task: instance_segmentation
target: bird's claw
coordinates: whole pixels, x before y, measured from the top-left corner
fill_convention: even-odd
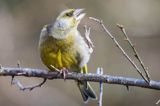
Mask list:
[[[66,79],[66,74],[68,74],[68,69],[65,68],[65,67],[61,69],[59,69],[53,66],[53,65],[49,65],[58,72],[59,72],[60,75],[62,75],[64,80]]]
[[[63,77],[64,81],[66,78],[66,74],[68,74],[68,69],[64,68],[63,68],[59,71],[60,73]]]

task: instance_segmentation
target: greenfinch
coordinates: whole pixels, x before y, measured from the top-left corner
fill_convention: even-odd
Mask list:
[[[80,73],[87,73],[87,64],[90,58],[91,52],[89,51],[89,47],[80,33],[77,29],[78,26],[81,20],[85,15],[86,14],[81,12],[85,9],[68,9],[66,10],[61,12],[54,23],[46,25],[45,25],[41,31],[39,43],[39,47],[41,59],[44,64],[51,70],[49,71],[55,71],[54,67],[58,69],[64,71],[65,69],[67,70],[71,70]],[[96,95],[90,85],[87,81],[81,81],[77,80],[76,82],[81,94],[83,99],[85,103],[87,102],[89,98],[94,99],[96,99]]]

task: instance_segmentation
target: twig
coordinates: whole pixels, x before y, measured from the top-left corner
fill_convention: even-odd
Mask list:
[[[120,28],[120,29],[125,37],[125,39],[129,44],[133,50],[133,52],[136,54],[134,55],[139,62],[143,69],[145,73],[148,80],[149,81],[150,81],[150,77],[147,69],[144,64],[137,51],[135,47],[135,45],[133,45],[133,44],[129,38],[123,25],[117,24],[117,27]]]
[[[109,34],[109,37],[113,40],[115,44],[120,50],[127,59],[137,71],[139,74],[146,82],[147,83],[149,84],[149,82],[140,70],[134,62],[133,60],[132,62],[132,60],[128,55],[123,49],[115,38],[108,30],[103,23],[103,21],[95,18],[93,17],[89,17],[89,19],[94,20],[94,21],[99,23],[102,27],[104,31],[105,31],[108,36]]]
[[[14,79],[14,75],[12,75],[11,81],[11,85],[14,84],[15,84]],[[17,62],[17,68],[21,68],[19,59]],[[15,81],[18,82],[18,81],[19,80]],[[18,83],[17,85],[19,85]]]
[[[45,77],[44,80],[39,84],[38,84],[31,86],[23,86],[20,82],[19,80],[14,80],[12,81],[12,85],[17,85],[20,89],[20,90],[24,91],[25,90],[29,90],[30,91],[38,87],[40,87],[45,83],[47,79]]]
[[[23,86],[20,82],[19,80],[14,79],[15,77],[15,75],[12,75],[11,81],[11,85],[16,85],[21,89],[19,90],[24,90],[22,91],[26,90],[30,90],[30,91],[38,87],[40,87],[45,83],[47,79],[45,77],[44,79],[41,83],[31,86]],[[17,68],[21,69],[20,62],[21,61],[17,61]],[[18,74],[22,74],[24,73],[20,73]]]
[[[99,97],[99,101],[98,102],[99,106],[102,106],[102,102],[103,98],[102,100],[103,96],[103,84],[101,80],[100,82],[100,86],[99,89],[100,87],[99,92],[100,92]],[[103,68],[98,68],[97,70],[97,74],[102,75],[103,75]]]
[[[21,65],[19,59],[17,62],[17,68],[21,68]]]
[[[11,85],[14,84],[15,84],[14,79],[14,74],[11,79]],[[17,62],[17,68],[21,68],[19,59]],[[18,81],[17,79],[16,83]]]
[[[119,76],[104,75],[92,74],[91,73],[85,74],[72,72],[68,72],[68,74],[66,74],[66,80],[76,80],[85,81],[100,82],[100,81],[104,83],[113,84],[125,85],[132,86],[141,87],[151,89],[160,90],[160,82],[151,80],[150,83],[151,84],[148,84],[142,79],[131,78]],[[0,76],[17,76],[34,77],[40,78],[53,79],[63,79],[63,76],[59,75],[57,71],[51,72],[49,72],[45,70],[40,69],[24,68],[15,68],[1,67],[0,72]]]

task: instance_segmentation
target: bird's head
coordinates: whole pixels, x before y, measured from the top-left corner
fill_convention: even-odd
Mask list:
[[[75,28],[77,28],[77,27],[81,20],[85,15],[86,14],[81,12],[85,9],[68,9],[66,10],[61,12],[57,18],[53,26],[54,32],[56,31],[57,33],[57,31],[60,32],[66,32],[66,33],[71,30]]]

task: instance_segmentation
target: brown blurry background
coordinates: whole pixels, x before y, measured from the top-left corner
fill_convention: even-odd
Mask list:
[[[136,45],[136,47],[142,59],[149,70],[150,75],[153,80],[160,80],[160,13],[160,0],[0,0],[0,64],[6,67],[16,67],[16,63],[19,59],[22,67],[38,68],[47,69],[41,62],[39,55],[38,49],[37,49],[40,31],[43,25],[53,22],[59,13],[60,12],[67,8],[84,8],[87,15],[82,21],[79,29],[83,35],[84,31],[83,26],[85,24],[92,26],[91,37],[94,43],[95,47],[93,55],[91,57],[89,64],[89,71],[95,73],[97,67],[103,67],[105,71],[105,74],[126,76],[131,77],[141,78],[130,64],[116,47],[109,37],[105,37],[104,33],[97,24],[87,18],[90,16],[96,17],[102,19],[107,27],[130,55],[134,59],[132,50],[125,41],[120,31],[116,26],[117,23],[123,24],[125,27],[130,38]],[[91,101],[87,104],[84,104],[79,91],[75,85],[74,81],[53,80],[47,81],[47,83],[40,88],[35,89],[31,92],[27,91],[20,91],[17,87],[9,85],[11,77],[0,77],[0,106],[82,106],[97,106],[97,101]],[[160,98],[160,92],[155,90],[143,89],[145,88],[130,87],[129,93],[125,86],[104,84],[103,106],[144,106],[155,106],[155,104]],[[41,79],[32,78],[16,77],[18,79],[25,85],[30,85],[41,82]],[[91,83],[98,96],[99,83]]]

